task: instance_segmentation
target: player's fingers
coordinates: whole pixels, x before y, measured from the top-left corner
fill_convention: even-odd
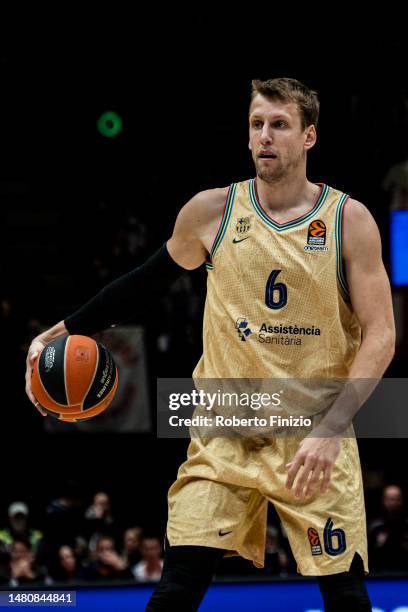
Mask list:
[[[331,478],[332,470],[332,466],[327,466],[324,471],[324,473],[321,485],[320,490],[322,494],[326,492],[328,490]]]
[[[48,416],[46,415],[48,414],[44,412],[39,405],[36,405],[36,407],[40,414],[44,417]]]
[[[30,401],[35,405],[36,401],[36,400],[31,390],[26,386],[26,393]]]
[[[299,454],[295,455],[294,459],[285,466],[288,468],[288,473],[287,477],[286,486],[288,489],[292,488],[294,481],[299,470],[303,463],[304,459],[303,455]]]
[[[26,360],[27,368],[29,365],[32,366],[33,362],[38,355],[38,350],[36,350],[31,347],[28,350]]]
[[[47,416],[47,414],[42,408],[38,401],[35,400],[34,404],[36,408],[40,413],[43,417]]]
[[[36,400],[32,392],[31,385],[31,373],[32,372],[27,369],[25,376],[25,382],[26,380],[25,389],[26,393],[32,403],[35,403]]]
[[[26,381],[25,390],[27,395],[29,399],[36,408],[43,416],[47,416],[45,412],[42,409],[39,403],[32,392],[31,385],[31,376],[28,371],[26,374]]]
[[[304,494],[305,498],[309,498],[310,497],[314,494],[317,489],[319,483],[322,470],[322,468],[318,466],[313,471],[307,483],[307,485]]]
[[[309,477],[312,467],[310,466],[306,467],[306,465],[304,465],[299,477],[297,478],[294,490],[294,495],[298,498],[302,496],[303,490]]]
[[[40,413],[43,416],[47,416],[47,413],[43,411],[43,410],[39,403],[32,392],[31,379],[32,367],[31,369],[27,368],[25,378],[26,382],[25,389],[27,395],[29,399],[36,408]]]
[[[302,496],[303,490],[309,478],[316,466],[316,459],[314,455],[309,455],[306,460],[303,467],[302,471],[299,477],[297,478],[294,493],[296,497]]]
[[[26,385],[26,392],[30,400],[34,403],[34,397],[31,392],[31,379],[33,368],[33,364],[36,357],[37,355],[38,357],[38,352],[34,352],[33,354],[28,353],[26,361],[26,371],[25,375]]]
[[[32,364],[33,366],[34,362],[38,356],[38,351],[34,351],[33,353],[29,353],[29,359],[31,364]]]

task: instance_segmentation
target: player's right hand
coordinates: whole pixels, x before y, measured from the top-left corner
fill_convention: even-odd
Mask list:
[[[40,339],[40,337],[36,337],[32,342],[29,348],[26,360],[26,367],[25,382],[26,380],[25,390],[28,397],[40,413],[44,416],[46,416],[46,414],[42,409],[39,403],[35,397],[32,392],[31,381],[32,373],[35,362],[41,352],[47,343]]]

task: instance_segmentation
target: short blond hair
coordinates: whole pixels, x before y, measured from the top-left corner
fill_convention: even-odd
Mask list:
[[[317,127],[320,105],[317,92],[310,89],[300,81],[290,78],[276,78],[264,81],[258,80],[252,80],[251,105],[255,96],[259,94],[267,98],[287,103],[292,102],[297,105],[301,119],[303,129],[311,125]]]

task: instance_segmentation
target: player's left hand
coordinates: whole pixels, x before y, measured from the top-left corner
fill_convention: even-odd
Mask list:
[[[327,491],[330,481],[332,469],[341,449],[341,438],[337,437],[321,438],[323,437],[306,437],[300,444],[298,449],[292,461],[286,464],[288,475],[286,483],[286,488],[291,489],[296,477],[296,484],[294,490],[295,496],[299,498],[310,498],[316,491],[320,483],[320,491],[322,494]]]

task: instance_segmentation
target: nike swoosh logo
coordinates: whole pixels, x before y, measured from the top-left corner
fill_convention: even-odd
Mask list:
[[[223,532],[220,530],[219,529],[218,535],[221,537],[229,534],[233,532],[231,531]]]
[[[233,243],[238,243],[243,241],[249,238],[249,236],[246,237],[242,239],[238,239],[238,240],[234,238],[233,241]]]

